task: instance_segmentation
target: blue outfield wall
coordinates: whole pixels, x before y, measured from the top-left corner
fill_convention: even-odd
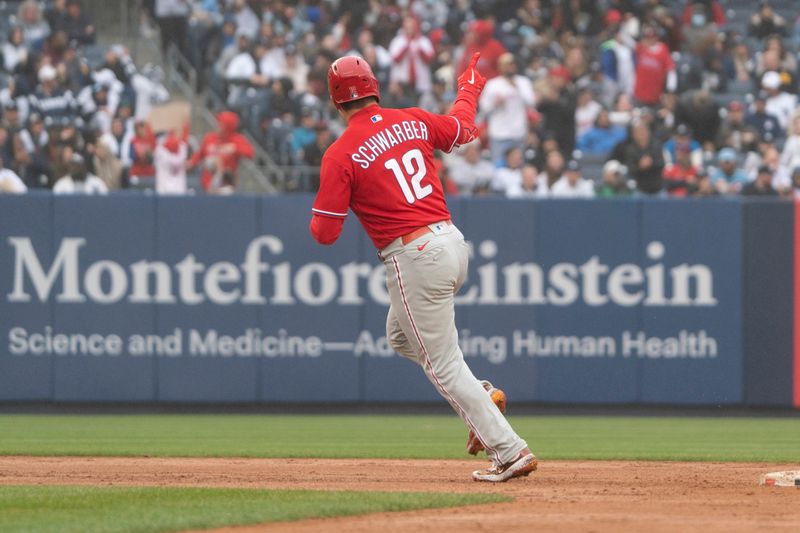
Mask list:
[[[106,197],[0,196],[0,400],[153,402],[418,402],[439,399],[419,368],[391,351],[384,336],[388,302],[382,265],[354,217],[347,221],[342,238],[332,247],[318,246],[307,233],[311,196],[163,198],[125,195]],[[792,405],[793,246],[794,209],[792,203],[676,200],[518,201],[476,198],[450,201],[453,218],[473,246],[469,277],[457,300],[457,319],[463,351],[475,374],[501,385],[516,402],[726,405]]]

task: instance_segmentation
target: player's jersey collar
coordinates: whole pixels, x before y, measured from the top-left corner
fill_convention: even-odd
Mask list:
[[[352,123],[355,121],[369,120],[369,117],[373,114],[377,112],[381,109],[378,103],[373,103],[351,115],[349,119],[348,124]]]

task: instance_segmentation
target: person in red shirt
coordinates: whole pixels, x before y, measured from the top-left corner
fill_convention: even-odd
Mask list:
[[[463,71],[467,68],[468,62],[476,53],[480,53],[480,58],[478,66],[486,79],[490,79],[500,75],[498,64],[498,59],[507,52],[504,46],[497,40],[493,38],[494,30],[494,25],[492,21],[488,20],[475,20],[470,24],[469,29],[464,38],[464,52],[459,63],[459,71]]]
[[[203,160],[203,169],[200,182],[202,189],[208,192],[216,182],[218,186],[224,174],[236,175],[241,158],[254,158],[254,148],[244,136],[237,132],[239,125],[239,116],[229,110],[217,114],[218,131],[210,132],[204,137],[199,148],[187,163],[187,169],[192,169]]]
[[[153,162],[153,156],[156,145],[156,141],[155,136],[147,123],[143,121],[136,121],[134,128],[134,135],[130,143],[131,165],[129,171],[129,180],[133,186],[150,186],[154,185],[155,169]]]
[[[685,197],[696,190],[697,178],[697,168],[692,163],[691,152],[691,148],[689,144],[680,144],[675,148],[676,156],[675,162],[665,167],[662,174],[664,187],[670,196]]]
[[[634,98],[641,104],[652,106],[658,105],[666,87],[669,92],[674,92],[677,87],[677,77],[674,63],[668,48],[665,44],[659,41],[656,30],[651,27],[646,27],[643,32],[643,38],[635,50],[636,70],[636,79],[634,87]]]
[[[387,338],[396,352],[420,364],[428,378],[469,427],[468,452],[484,449],[494,465],[471,474],[476,481],[500,482],[534,472],[538,464],[525,441],[516,434],[490,395],[491,384],[479,382],[464,361],[454,320],[454,297],[466,278],[469,253],[463,234],[453,225],[433,157],[434,150],[450,151],[456,146],[470,142],[477,136],[474,122],[479,96],[486,81],[476,67],[480,54],[475,54],[458,81],[457,96],[449,115],[436,115],[418,108],[392,109],[379,107],[380,94],[377,80],[365,60],[355,56],[342,57],[332,63],[327,74],[331,98],[348,127],[323,155],[320,176],[320,187],[312,208],[311,235],[321,244],[333,244],[340,234],[349,209],[354,212],[377,249],[387,273],[387,286],[391,302],[387,320]]]

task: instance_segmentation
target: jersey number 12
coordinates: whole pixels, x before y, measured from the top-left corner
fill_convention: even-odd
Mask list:
[[[413,204],[417,200],[421,200],[433,192],[433,188],[431,183],[421,187],[421,180],[426,176],[426,168],[424,158],[420,149],[412,149],[404,154],[401,159],[405,173],[402,170],[399,163],[396,158],[391,159],[385,162],[385,167],[392,172],[400,187],[406,200],[409,204]],[[406,175],[410,176],[410,182],[411,186],[409,186],[409,180]]]

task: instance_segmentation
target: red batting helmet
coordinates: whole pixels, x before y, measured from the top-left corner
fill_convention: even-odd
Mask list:
[[[328,70],[328,87],[331,99],[338,108],[343,103],[361,99],[370,96],[380,100],[379,84],[369,65],[364,59],[357,56],[344,56],[333,62]]]

